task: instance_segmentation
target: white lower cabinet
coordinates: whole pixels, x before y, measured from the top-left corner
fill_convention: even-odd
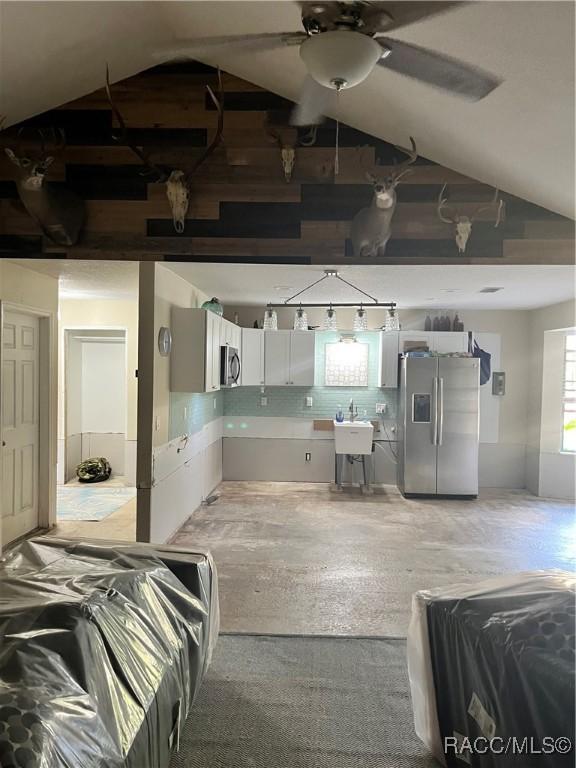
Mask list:
[[[249,328],[241,328],[241,378],[240,382],[241,386],[256,386],[265,384],[264,353],[264,331],[259,329]]]
[[[265,331],[265,385],[270,386],[313,386],[314,378],[315,333],[307,331],[298,331],[280,330],[280,331]]]

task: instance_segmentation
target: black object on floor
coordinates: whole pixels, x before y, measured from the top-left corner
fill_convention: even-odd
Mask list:
[[[406,665],[406,641],[397,639],[362,639],[350,638],[226,635],[219,638],[211,666],[181,736],[179,752],[174,753],[170,768],[332,768],[432,768],[438,766],[415,736]]]
[[[106,481],[110,478],[112,469],[107,459],[103,457],[95,457],[84,460],[77,466],[76,471],[77,476],[80,482],[87,483],[94,483]]]
[[[432,751],[442,744],[449,768],[461,768],[465,755],[473,768],[574,768],[575,722],[575,586],[573,573],[555,570],[502,575],[473,585],[462,585],[417,593],[414,602],[414,618],[409,637],[410,675],[417,680],[413,692],[419,732]],[[464,739],[476,746],[468,753]],[[428,672],[419,660],[430,660]],[[494,738],[494,746],[486,749],[482,746]],[[438,723],[437,730],[430,727],[433,720]]]

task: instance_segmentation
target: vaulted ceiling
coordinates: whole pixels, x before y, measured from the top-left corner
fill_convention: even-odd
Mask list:
[[[341,121],[387,141],[406,145],[409,134],[416,137],[420,154],[438,163],[567,216],[574,217],[574,4],[570,1],[494,2],[467,2],[451,12],[403,27],[396,37],[432,48],[481,66],[505,78],[504,84],[480,103],[468,104],[383,69],[371,74],[364,84],[343,94],[339,104]],[[0,114],[11,124],[91,92],[102,85],[104,64],[108,61],[116,81],[155,65],[179,40],[197,36],[300,29],[299,7],[288,0],[277,2],[61,2],[0,2]],[[290,99],[296,99],[305,69],[294,47],[275,52],[239,52],[227,47],[197,57]]]

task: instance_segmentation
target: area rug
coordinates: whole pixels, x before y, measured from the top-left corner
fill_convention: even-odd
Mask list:
[[[99,487],[92,485],[83,486],[59,486],[57,494],[57,520],[62,521],[83,520],[81,521],[98,521],[104,519],[136,496],[136,489],[132,487]]]
[[[184,728],[179,751],[174,754],[169,768],[347,768],[437,768],[437,763],[429,755],[414,733],[406,663],[406,640],[374,639],[226,635],[219,638],[212,664]]]

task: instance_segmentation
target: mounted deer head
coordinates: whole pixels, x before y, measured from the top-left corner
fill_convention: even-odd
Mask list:
[[[113,137],[118,143],[123,144],[133,151],[147,169],[146,173],[153,174],[155,183],[165,183],[167,197],[169,202],[176,232],[180,234],[184,233],[186,216],[189,206],[189,198],[193,175],[204,161],[211,155],[221,142],[224,124],[222,77],[218,70],[219,92],[217,97],[209,86],[205,87],[218,112],[218,122],[216,132],[212,140],[199,157],[186,168],[184,162],[180,168],[176,168],[152,162],[148,151],[129,142],[126,124],[119,110],[113,101],[111,91],[108,67],[106,73],[106,92],[110,106],[120,128],[120,134]]]
[[[474,221],[485,211],[494,210],[495,222],[494,226],[498,227],[504,215],[504,201],[499,195],[499,190],[496,189],[492,200],[488,203],[478,207],[471,216],[459,214],[458,211],[448,205],[448,199],[445,193],[447,184],[444,184],[439,194],[437,212],[439,217],[442,222],[453,226],[455,240],[460,254],[464,253],[466,249],[467,243],[471,234]]]
[[[350,237],[355,258],[374,257],[381,255],[391,234],[391,223],[397,202],[396,187],[404,177],[412,171],[411,166],[416,160],[418,156],[414,139],[410,136],[411,150],[395,147],[408,155],[408,159],[403,163],[398,165],[390,175],[382,179],[371,173],[365,174],[372,183],[374,188],[374,194],[371,206],[360,210],[352,220]]]
[[[47,149],[47,138],[44,130],[36,129],[39,140],[39,148],[34,152],[22,150],[21,145],[24,127],[18,133],[15,149],[5,148],[6,153],[19,172],[16,183],[20,199],[30,215],[37,223],[48,238],[58,245],[71,246],[78,241],[86,216],[84,201],[62,184],[46,181],[46,175],[55,158],[55,153],[63,151],[65,144],[65,135],[62,129],[52,129],[53,146],[50,154]]]
[[[266,124],[266,130],[271,139],[276,142],[280,150],[282,164],[285,180],[288,184],[291,180],[296,160],[296,149],[298,145],[307,147],[315,144],[317,127],[313,125],[305,136],[301,137],[297,128],[289,124],[289,117],[288,113],[268,113]]]

